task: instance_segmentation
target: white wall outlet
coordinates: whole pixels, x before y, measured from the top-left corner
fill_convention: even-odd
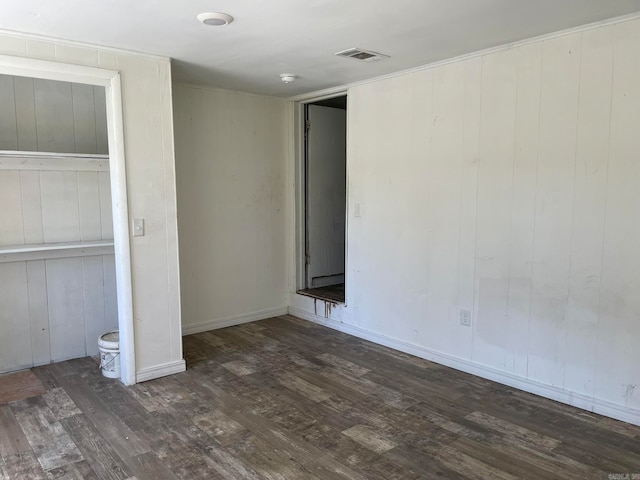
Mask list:
[[[459,314],[460,321],[460,325],[467,326],[471,326],[471,310],[467,309],[461,308]]]
[[[133,222],[133,236],[144,236],[144,219],[142,218],[135,218]]]

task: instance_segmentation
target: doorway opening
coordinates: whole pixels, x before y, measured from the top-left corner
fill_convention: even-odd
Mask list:
[[[304,270],[303,286],[297,293],[337,303],[345,303],[346,205],[346,131],[347,99],[346,94],[304,105],[303,131],[304,135],[303,162],[304,178],[303,191],[304,207]]]

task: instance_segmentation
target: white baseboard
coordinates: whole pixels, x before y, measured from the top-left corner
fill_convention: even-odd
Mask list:
[[[288,313],[288,307],[285,306],[246,314],[225,317],[204,322],[192,325],[183,325],[182,330],[182,335],[184,336],[216,329],[228,327],[265,319],[286,314]]]
[[[313,314],[296,307],[289,307],[289,313],[294,316],[370,341],[474,375],[550,399],[592,412],[640,426],[640,410],[616,404],[564,389],[552,386],[499,370],[403,341],[395,339],[355,326]]]
[[[137,383],[146,381],[165,376],[183,372],[186,370],[186,363],[184,359],[142,369],[136,373],[136,381]]]

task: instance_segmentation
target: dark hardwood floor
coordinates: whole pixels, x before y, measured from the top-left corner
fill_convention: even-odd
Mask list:
[[[631,478],[640,473],[640,429],[459,372],[287,316],[183,338],[188,372],[129,387],[101,376],[95,359],[85,358],[33,369],[46,389],[46,393],[0,406],[0,479],[236,479],[600,479]]]

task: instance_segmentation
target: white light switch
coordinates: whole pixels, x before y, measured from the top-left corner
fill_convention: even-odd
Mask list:
[[[360,205],[359,203],[355,203],[354,206],[354,216],[357,217],[361,217]]]
[[[144,236],[144,219],[142,218],[135,218],[133,222],[133,236]]]

